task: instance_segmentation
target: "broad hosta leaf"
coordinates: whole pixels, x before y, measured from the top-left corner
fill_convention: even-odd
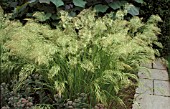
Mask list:
[[[64,2],[61,0],[50,0],[52,3],[56,5],[56,7],[58,7],[64,5]]]
[[[13,17],[18,14],[20,14],[17,16],[22,16],[25,12],[26,8],[28,4],[29,3],[26,3],[20,6],[17,6],[14,11]],[[31,3],[30,2],[30,4],[31,4]]]
[[[109,7],[108,6],[99,4],[100,5],[95,5],[95,7],[93,8],[95,8],[97,12],[104,12],[102,13],[106,12],[106,11]]]
[[[36,4],[37,0],[31,0],[26,3],[28,3],[30,7],[32,7]]]
[[[75,17],[76,16],[76,12],[72,11],[69,13],[70,16]]]
[[[32,3],[37,1],[35,0],[32,0],[28,1],[28,3]]]
[[[132,15],[132,16],[139,15],[139,8],[135,7],[134,5],[130,5],[128,9],[128,13]]]
[[[86,1],[80,0],[73,0],[74,5],[80,7],[84,8],[86,3]]]
[[[39,0],[40,3],[45,3],[50,4],[50,0]]]
[[[53,20],[59,20],[59,17],[56,15],[54,14],[50,16]]]
[[[142,0],[134,0],[138,3],[144,3],[144,1]]]
[[[111,8],[115,10],[118,9],[122,6],[128,2],[124,1],[116,1],[112,3],[107,4],[111,7]]]

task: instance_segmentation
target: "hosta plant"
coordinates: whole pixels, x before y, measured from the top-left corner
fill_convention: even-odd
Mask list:
[[[84,9],[86,9],[90,7],[94,8],[98,14],[103,16],[105,14],[111,11],[113,11],[115,12],[120,9],[124,9],[127,10],[129,18],[132,14],[132,16],[139,15],[139,8],[135,6],[140,6],[138,5],[143,4],[143,0],[1,0],[1,5],[5,11],[7,13],[12,12],[12,16],[10,17],[13,19],[21,19],[19,20],[23,23],[25,23],[25,18],[30,18],[30,17],[38,20],[41,22],[47,23],[51,25],[51,26],[55,28],[55,26],[53,25],[57,24],[60,19],[59,18],[57,12],[58,14],[59,10],[63,10],[68,11],[71,16],[75,16]]]
[[[156,35],[160,33],[160,29],[156,26],[157,22],[162,20],[157,16],[151,16],[147,23],[143,23],[140,18],[134,17],[128,21],[123,19],[126,12],[119,10],[114,17],[113,12],[97,19],[94,11],[90,9],[82,11],[77,17],[70,17],[67,12],[61,11],[60,16],[61,20],[56,29],[50,29],[49,26],[37,23],[31,19],[23,27],[19,22],[9,21],[7,22],[13,24],[5,27],[0,31],[3,31],[3,37],[5,40],[3,45],[5,50],[2,55],[7,55],[11,57],[15,57],[22,62],[22,68],[18,71],[19,81],[18,86],[15,87],[15,90],[19,90],[26,79],[32,73],[37,72],[42,74],[45,78],[48,77],[49,84],[54,93],[58,93],[58,96],[64,95],[65,98],[75,99],[76,95],[79,93],[83,93],[87,94],[87,99],[90,106],[94,106],[96,104],[101,104],[106,107],[111,106],[109,107],[115,108],[111,105],[115,102],[123,103],[122,102],[118,95],[119,91],[127,87],[131,84],[133,79],[137,79],[135,74],[139,67],[140,63],[154,60],[154,56],[157,51],[152,48],[153,44],[160,45],[157,41],[157,37]],[[9,60],[5,60],[3,64],[8,66]],[[8,67],[4,67],[3,70],[8,69]]]

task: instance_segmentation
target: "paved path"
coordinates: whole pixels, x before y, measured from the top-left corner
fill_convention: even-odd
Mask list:
[[[167,70],[166,69],[163,65],[160,60],[158,60],[154,62],[156,63],[150,64],[145,64],[144,66],[150,69],[146,70],[148,69],[144,69],[140,70],[138,74],[139,78],[139,85],[137,89],[136,90],[135,98],[134,102],[133,107],[132,109],[170,109],[170,83]]]

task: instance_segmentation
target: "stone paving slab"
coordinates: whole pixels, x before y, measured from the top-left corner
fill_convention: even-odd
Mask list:
[[[139,80],[139,85],[137,89],[136,88],[136,92],[133,107],[132,105],[132,109],[170,109],[170,83],[168,73],[165,66],[163,64],[160,59],[157,59],[150,67],[150,63],[148,66],[147,64],[143,66],[147,66],[144,68],[139,70],[138,74]],[[149,89],[153,89],[154,90],[149,90]]]
[[[139,78],[146,79],[151,79],[151,73],[150,69],[146,69],[142,68],[140,70],[139,68],[138,76]]]
[[[153,95],[141,94],[142,95],[136,94],[135,97],[136,98],[132,107],[132,109],[170,109],[170,97],[166,97]]]
[[[153,80],[145,79],[139,79],[139,84],[137,90],[136,88],[136,93],[140,94],[145,93],[145,94],[149,94],[153,95]]]
[[[150,68],[152,68],[152,64],[150,63],[142,63],[140,66],[148,68],[152,69]]]
[[[151,71],[149,73],[147,70],[141,69],[143,70],[140,70],[138,74],[139,78],[147,79],[151,79],[162,80],[169,80],[168,74],[167,70],[152,69],[148,69]]]
[[[164,69],[165,71],[166,68],[161,60],[162,59],[157,59],[153,64],[153,68],[156,69]]]
[[[169,81],[159,81],[159,80],[154,80],[154,95],[169,96],[170,97],[170,82]],[[170,102],[169,102],[170,103]],[[170,104],[169,104],[170,105]]]

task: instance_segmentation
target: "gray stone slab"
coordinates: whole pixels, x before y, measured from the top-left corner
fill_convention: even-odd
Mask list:
[[[151,79],[151,73],[150,69],[146,69],[142,68],[140,70],[139,68],[138,76],[139,78],[146,79]]]
[[[145,94],[149,94],[153,95],[153,80],[145,79],[139,79],[138,89],[137,87],[136,92],[136,93],[140,94],[145,93]]]
[[[166,67],[166,65],[165,67],[161,59],[158,59],[154,61],[156,62],[153,63],[153,68],[156,69],[164,69],[165,71]]]
[[[135,97],[134,103],[132,107],[132,109],[170,109],[170,97],[166,97],[153,95],[141,94],[142,95],[136,94]]]
[[[164,81],[154,80],[154,93],[155,95],[168,96],[170,97],[170,82],[168,81]]]
[[[152,69],[149,69],[150,72],[147,72],[149,71],[142,69],[144,70],[140,70],[138,73],[139,78],[147,79],[151,79],[164,80],[169,80],[168,74],[167,70]]]
[[[152,67],[152,63],[142,63],[140,66],[144,67],[149,68],[151,69]]]

